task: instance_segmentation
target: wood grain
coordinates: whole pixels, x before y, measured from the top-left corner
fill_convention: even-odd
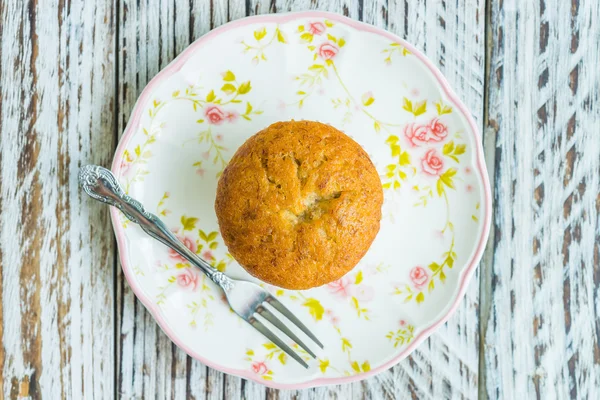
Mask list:
[[[529,398],[599,398],[600,364],[598,309],[600,220],[600,143],[597,126],[599,118],[599,83],[600,4],[595,1],[491,1],[490,18],[489,100],[486,105],[486,128],[496,136],[494,255],[489,274],[489,303],[485,304],[487,318],[483,319],[485,376],[482,382],[483,394],[491,398],[525,396]]]
[[[123,131],[136,99],[149,80],[163,68],[195,39],[231,19],[236,19],[247,15],[244,1],[217,2],[209,1],[191,2],[178,0],[162,3],[159,11],[153,1],[130,2],[121,0],[118,5],[120,11],[119,54],[118,72],[119,76],[118,94],[119,104],[118,110],[119,132]],[[188,357],[167,338],[144,307],[135,297],[119,269],[117,301],[118,305],[117,325],[119,341],[118,379],[117,390],[121,398],[193,398],[222,399],[225,391],[240,393],[241,380],[221,374]]]
[[[114,149],[114,15],[110,2],[100,2],[95,4],[79,2],[42,5],[35,2],[0,2],[1,59],[0,70],[0,241],[2,342],[3,350],[0,355],[2,385],[1,398],[84,398],[108,398],[114,395],[113,306],[114,242],[106,209],[83,198],[78,189],[77,170],[84,163],[107,164]],[[92,347],[103,351],[91,352]]]
[[[145,3],[121,3],[121,45],[124,49],[119,67],[119,93],[123,107],[119,110],[120,130],[124,128],[134,102],[145,83],[193,40],[222,23],[248,15],[314,9],[338,12],[393,31],[425,51],[428,56],[438,64],[460,96],[464,98],[479,124],[483,121],[484,45],[484,1],[474,1],[469,6],[438,3],[427,5],[425,1],[407,3],[403,1],[387,4],[381,1],[347,2],[282,1],[252,2],[229,1],[228,6],[218,2],[201,2],[190,5],[184,1],[170,4],[177,12],[153,15]],[[257,384],[219,373],[187,357],[168,340],[130,290],[119,274],[120,354],[119,392],[126,398],[224,398],[276,399],[341,398],[399,398],[408,392],[419,398],[457,397],[470,398],[477,396],[479,339],[478,334],[477,284],[471,285],[464,306],[442,330],[428,341],[409,359],[392,370],[365,382],[336,387],[293,391],[268,390]],[[172,32],[174,25],[175,39],[162,37],[162,31]]]
[[[456,2],[390,1],[387,9],[380,3],[365,3],[364,10],[365,22],[377,25],[385,21],[389,30],[406,39],[420,49],[438,66],[458,95],[471,111],[480,129],[483,122],[484,78],[484,55],[485,1]],[[390,370],[366,381],[370,392],[377,398],[431,398],[476,398],[478,389],[478,362],[479,358],[478,305],[479,288],[477,283],[479,275],[477,271],[463,301],[455,315],[408,358]]]
[[[49,4],[12,0],[0,2],[0,321],[0,362],[1,398],[248,399],[290,399],[593,398],[600,398],[600,323],[597,319],[600,300],[600,79],[600,4],[594,0],[333,0],[138,0],[67,0]],[[308,9],[334,11],[389,30],[415,44],[437,65],[472,112],[483,133],[487,161],[494,186],[494,227],[482,264],[456,314],[406,360],[385,373],[359,383],[298,391],[280,391],[220,373],[186,356],[170,342],[131,291],[116,263],[116,251],[106,208],[81,196],[76,180],[78,168],[87,163],[110,165],[118,132],[122,132],[137,98],[145,84],[194,40],[218,25],[243,16]]]

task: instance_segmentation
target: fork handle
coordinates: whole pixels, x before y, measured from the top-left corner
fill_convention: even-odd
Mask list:
[[[108,169],[95,165],[86,165],[79,172],[79,182],[86,193],[94,199],[118,208],[129,220],[137,224],[149,235],[175,251],[191,263],[202,270],[208,277],[227,293],[234,287],[234,281],[213,267],[190,250],[177,238],[157,216],[145,210],[142,204],[125,193],[119,184],[115,176]]]

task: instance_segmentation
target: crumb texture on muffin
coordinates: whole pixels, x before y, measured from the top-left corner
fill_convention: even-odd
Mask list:
[[[221,232],[230,253],[250,274],[270,284],[289,289],[305,289],[320,286],[340,278],[357,264],[369,248],[379,229],[383,197],[381,181],[375,168],[363,148],[346,135],[329,125],[308,121],[277,122],[248,139],[237,151],[226,168],[218,184],[215,207]]]

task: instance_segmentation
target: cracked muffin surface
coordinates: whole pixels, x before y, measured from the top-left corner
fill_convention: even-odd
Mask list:
[[[215,208],[222,236],[232,256],[252,275],[270,284],[289,289],[306,289],[319,286],[339,279],[356,265],[367,251],[379,230],[383,197],[381,181],[375,167],[362,147],[346,135],[329,125],[310,121],[291,121],[275,123],[251,137],[239,148],[224,171],[218,184]]]

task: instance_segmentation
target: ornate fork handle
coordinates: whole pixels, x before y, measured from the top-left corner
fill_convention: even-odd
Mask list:
[[[190,250],[177,238],[157,216],[145,210],[142,204],[125,193],[114,176],[108,169],[94,165],[86,165],[80,170],[79,179],[80,184],[88,195],[97,200],[118,208],[128,219],[137,224],[152,237],[174,250],[194,265],[198,267],[214,282],[226,292],[230,291],[234,285],[234,281],[213,267]]]

